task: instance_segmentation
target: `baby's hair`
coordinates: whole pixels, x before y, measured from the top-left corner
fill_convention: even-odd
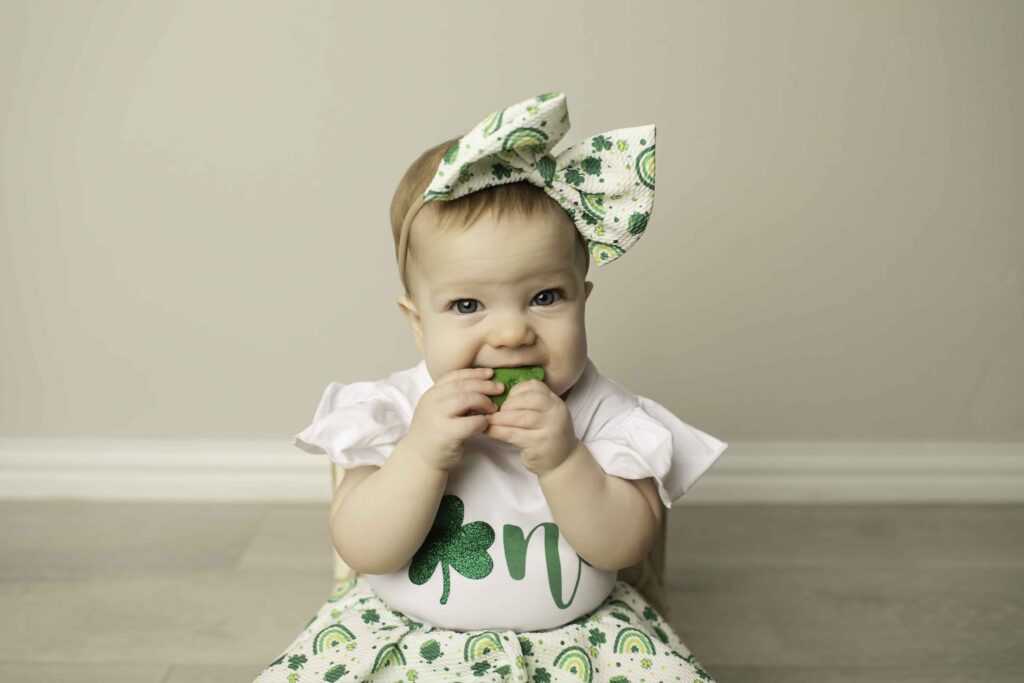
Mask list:
[[[556,217],[570,225],[577,239],[579,256],[584,262],[584,278],[589,270],[590,255],[584,236],[577,230],[571,219],[559,203],[541,188],[526,180],[488,187],[449,201],[436,200],[428,202],[421,208],[414,223],[425,214],[432,229],[441,232],[453,229],[468,230],[482,214],[489,212],[498,220],[509,215],[532,217],[545,215]],[[390,207],[390,221],[397,256],[403,221],[414,201],[426,191],[448,149],[463,136],[459,135],[428,149],[409,166],[396,188]],[[414,261],[415,242],[410,225],[407,266]],[[400,273],[406,293],[411,296],[411,290],[405,274]]]

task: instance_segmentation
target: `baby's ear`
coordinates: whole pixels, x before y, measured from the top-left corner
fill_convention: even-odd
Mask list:
[[[589,298],[590,294],[594,287],[594,283],[588,280],[589,281],[585,281],[585,300]]]
[[[423,355],[423,346],[421,320],[417,309],[415,305],[406,293],[402,293],[396,301],[400,309],[408,320],[413,331],[414,337],[414,341],[420,354]]]

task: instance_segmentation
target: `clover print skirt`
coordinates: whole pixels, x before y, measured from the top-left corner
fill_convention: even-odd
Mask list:
[[[714,683],[671,628],[633,586],[620,579],[604,602],[595,610],[563,626],[541,631],[519,632],[510,630],[458,631],[427,626],[389,608],[360,574],[339,584],[298,637],[260,673],[253,683],[288,683],[350,681],[393,683],[427,683],[448,681],[530,683],[588,682],[615,683]]]

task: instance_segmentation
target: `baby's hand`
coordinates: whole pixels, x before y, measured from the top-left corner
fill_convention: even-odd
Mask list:
[[[483,434],[510,443],[521,448],[521,459],[526,469],[539,476],[556,468],[566,460],[578,443],[569,410],[565,402],[542,381],[534,379],[515,385],[510,391],[499,412],[484,416],[489,425]]]
[[[482,432],[488,426],[487,415],[499,410],[488,394],[501,394],[504,390],[500,383],[489,380],[493,372],[492,368],[464,368],[446,373],[424,393],[417,404],[407,437],[416,442],[419,447],[417,451],[428,465],[447,471],[455,467],[462,459],[464,441],[476,433]]]

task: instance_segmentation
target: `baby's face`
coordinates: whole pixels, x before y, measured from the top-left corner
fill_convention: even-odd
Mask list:
[[[488,212],[465,232],[457,229],[441,233],[431,227],[416,235],[416,257],[407,264],[414,301],[403,295],[397,301],[410,320],[418,347],[435,382],[448,371],[476,366],[501,367],[536,365],[543,368],[547,387],[563,398],[581,375],[586,365],[585,302],[594,284],[584,281],[584,258],[573,224],[552,218],[506,216],[498,222]]]

